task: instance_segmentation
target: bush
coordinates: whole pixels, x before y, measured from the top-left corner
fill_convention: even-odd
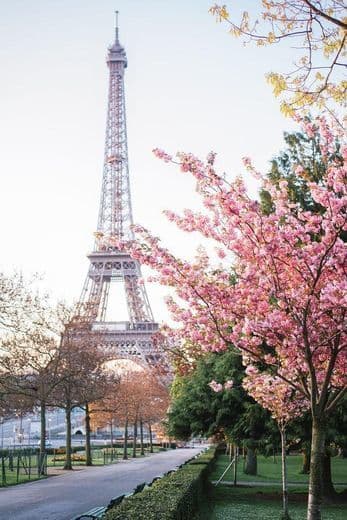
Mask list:
[[[151,487],[146,489],[140,493],[132,496],[126,499],[119,505],[113,508],[106,513],[105,520],[191,520],[197,509],[199,501],[202,497],[209,470],[209,464],[213,461],[216,450],[212,449],[200,456],[207,460],[202,464],[197,464],[193,461],[187,463],[179,470],[168,475],[159,480],[155,481]]]
[[[71,460],[74,462],[84,462],[86,461],[86,457],[82,455],[71,454]],[[65,462],[66,460],[66,456],[64,455],[58,455],[53,457],[52,462]]]
[[[61,447],[57,448],[46,448],[46,451],[47,455],[65,455],[66,453],[66,448],[64,447]],[[80,451],[85,451],[85,446],[73,446],[71,449],[71,453],[82,452]]]

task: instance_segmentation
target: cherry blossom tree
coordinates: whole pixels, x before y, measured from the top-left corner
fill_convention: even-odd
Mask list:
[[[217,174],[214,166],[215,154],[211,153],[204,163],[190,153],[177,153],[177,161],[161,150],[155,150],[155,154],[167,162],[176,162],[183,173],[189,173],[196,179],[198,192],[207,211],[198,213],[187,209],[182,216],[166,211],[167,216],[183,230],[199,232],[218,244],[219,265],[201,249],[194,261],[188,262],[176,257],[145,229],[136,226],[137,241],[117,244],[131,253],[133,257],[153,268],[157,273],[154,279],[175,289],[178,299],[168,298],[168,306],[179,327],[170,333],[174,340],[204,351],[220,351],[232,343],[242,352],[244,365],[260,363],[270,375],[278,377],[292,389],[309,400],[312,417],[312,442],[308,513],[308,520],[319,520],[321,516],[321,463],[323,455],[327,418],[341,401],[346,391],[346,310],[347,304],[346,245],[340,237],[346,226],[347,193],[345,160],[347,148],[342,142],[337,155],[336,144],[338,129],[331,127],[323,117],[314,121],[303,123],[307,135],[319,135],[322,160],[326,162],[326,171],[320,183],[309,182],[308,186],[313,200],[323,208],[320,214],[305,211],[288,197],[287,182],[282,181],[275,185],[255,170],[248,158],[244,162],[248,171],[261,181],[261,188],[270,192],[274,211],[268,215],[264,214],[259,203],[248,195],[244,180],[238,177],[232,182]],[[305,175],[304,167],[298,163],[295,168],[296,175]]]

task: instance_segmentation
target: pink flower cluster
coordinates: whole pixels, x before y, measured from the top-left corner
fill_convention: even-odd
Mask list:
[[[233,381],[231,380],[226,381],[224,384],[218,383],[214,380],[212,380],[208,385],[214,392],[218,393],[224,390],[227,390],[232,389],[233,385]]]
[[[172,160],[172,156],[171,156],[164,151],[164,150],[156,148],[157,149],[153,149],[153,152],[155,156],[165,161],[166,162],[171,162]]]
[[[286,423],[293,419],[302,415],[309,407],[309,401],[299,392],[295,392],[289,387],[287,383],[277,376],[275,377],[265,373],[260,373],[255,367],[249,366],[246,369],[247,378],[246,376],[243,381],[243,386],[248,393],[262,406],[270,411],[274,419],[281,424]]]

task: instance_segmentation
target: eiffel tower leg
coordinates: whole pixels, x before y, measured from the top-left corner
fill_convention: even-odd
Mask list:
[[[125,276],[124,279],[126,295],[129,310],[130,320],[135,323],[138,322],[153,321],[153,318],[146,294],[141,287],[137,276],[131,275],[133,276]]]
[[[99,308],[101,312],[100,315],[100,321],[104,322],[106,318],[106,314],[109,295],[110,285],[110,281],[108,280],[102,284],[101,295],[99,304]]]

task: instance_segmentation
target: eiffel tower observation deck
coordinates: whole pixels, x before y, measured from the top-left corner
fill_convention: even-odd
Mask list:
[[[131,227],[133,223],[129,177],[124,78],[127,61],[126,52],[119,40],[118,15],[117,11],[114,43],[109,47],[106,60],[109,71],[109,83],[104,160],[101,195],[97,229],[95,236],[94,251],[88,255],[90,264],[80,301],[93,324],[92,329],[101,337],[106,349],[115,354],[115,358],[127,358],[149,365],[156,364],[160,356],[154,352],[152,336],[158,329],[158,325],[154,320],[145,287],[140,281],[142,275],[139,263],[114,245],[119,240],[130,240],[134,238]],[[118,312],[116,311],[109,322],[109,308],[112,304],[110,288],[112,284],[125,295],[128,319],[124,321],[117,320]]]

